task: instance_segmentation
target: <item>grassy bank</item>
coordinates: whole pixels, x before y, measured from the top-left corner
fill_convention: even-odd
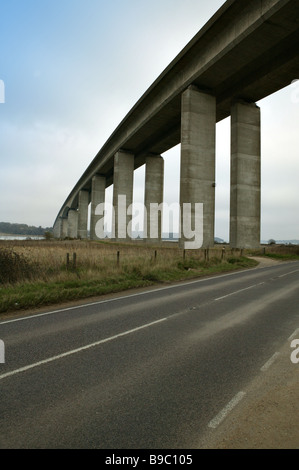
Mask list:
[[[93,297],[115,292],[121,292],[128,289],[188,279],[255,266],[256,262],[251,259],[244,257],[240,251],[223,250],[222,247],[208,250],[194,250],[185,252],[174,246],[156,247],[148,247],[142,243],[133,245],[123,244],[71,241],[60,242],[50,241],[22,241],[16,242],[2,241],[0,245],[0,312],[5,312],[51,305],[73,300],[87,299]]]
[[[284,261],[299,260],[299,245],[269,245],[260,248],[260,250],[252,251],[249,253],[253,255],[263,256],[271,259]]]

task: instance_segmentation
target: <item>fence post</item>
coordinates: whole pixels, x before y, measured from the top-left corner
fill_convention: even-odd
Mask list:
[[[66,269],[69,270],[70,258],[69,252],[68,254],[67,252],[66,259]]]
[[[73,269],[76,270],[77,266],[77,257],[76,253],[73,253]]]
[[[117,251],[117,267],[119,267],[120,263],[120,251]]]

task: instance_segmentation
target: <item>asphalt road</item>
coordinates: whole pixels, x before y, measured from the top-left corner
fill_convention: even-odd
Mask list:
[[[0,319],[0,338],[5,343],[5,364],[0,364],[0,448],[11,448],[160,449],[197,449],[200,438],[208,431],[218,427],[230,409],[243,399],[242,391],[255,379],[263,365],[299,325],[299,262],[291,262],[271,267],[255,269],[223,275],[107,299],[91,304],[46,312],[39,315]]]

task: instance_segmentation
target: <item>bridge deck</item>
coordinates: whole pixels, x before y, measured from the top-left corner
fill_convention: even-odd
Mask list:
[[[81,189],[91,190],[91,179],[96,174],[106,175],[107,187],[113,183],[113,163],[115,154],[120,148],[135,154],[135,169],[144,164],[146,154],[161,154],[180,143],[181,107],[181,94],[191,84],[216,96],[217,104],[217,123],[230,115],[232,101],[239,99],[251,102],[256,102],[289,85],[291,81],[299,77],[299,29],[298,25],[299,11],[299,0],[256,0],[244,3],[237,0],[228,0],[190,42],[149,88],[127,115],[98,153],[67,198],[58,215],[63,216],[69,208],[76,208],[78,203],[78,194]]]

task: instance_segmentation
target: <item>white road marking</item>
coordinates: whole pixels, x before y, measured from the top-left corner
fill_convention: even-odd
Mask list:
[[[1,322],[0,321],[0,325],[23,321],[27,321],[31,319],[36,319],[42,317],[70,311],[108,303],[132,298],[149,294],[177,288],[207,282],[216,279],[221,279],[227,277],[233,276],[237,276],[242,273],[247,273],[251,271],[245,270],[243,271],[233,272],[215,276],[216,277],[208,277],[203,279],[199,279],[192,281],[186,282],[164,287],[158,288],[137,293],[113,298],[99,301],[66,308],[38,314],[23,317],[5,321]],[[270,268],[266,267],[264,268],[260,268],[260,270],[265,270]]]
[[[282,275],[278,276],[278,278],[282,278],[291,274],[298,272],[299,270],[298,269],[293,271],[292,271]]]
[[[11,371],[0,376],[0,380],[7,378],[32,369],[58,360],[81,352],[95,347],[103,344],[131,334],[143,329],[145,329],[162,322],[167,321],[167,317],[159,320],[141,326],[107,338],[76,349],[68,351],[59,355],[54,356],[49,358],[27,366]]]
[[[296,329],[288,339],[288,341],[290,341],[296,337],[299,337],[299,328],[297,329]]]
[[[216,429],[227,416],[236,406],[244,397],[247,394],[244,392],[240,392],[226,405],[228,406],[224,407],[220,413],[216,415],[216,416],[213,420],[212,419],[208,425],[209,428]]]
[[[276,352],[261,368],[261,371],[264,372],[268,369],[280,355],[280,353]]]
[[[224,299],[237,294],[253,288],[264,284],[264,282],[260,283],[250,286],[246,288],[241,289],[228,294],[215,299],[215,301],[223,300]]]
[[[152,290],[148,290],[141,292],[118,297],[85,304],[52,311],[39,314],[32,315],[1,322],[0,321],[0,325],[3,325],[17,322],[26,321],[56,314],[89,307],[117,301],[132,298],[166,290],[207,282],[216,279],[221,279],[227,277],[240,275],[238,274],[243,273],[247,273],[251,271],[245,270],[241,271],[224,274],[218,276],[205,278],[187,282],[165,287],[157,288]],[[219,298],[215,299],[215,301],[221,300],[224,298],[254,287],[265,283],[263,282],[235,292]],[[268,270],[270,267],[265,267],[263,268],[259,268],[261,270]],[[283,276],[299,271],[299,270],[290,272],[284,275]],[[252,270],[257,269],[257,268],[252,268]]]

